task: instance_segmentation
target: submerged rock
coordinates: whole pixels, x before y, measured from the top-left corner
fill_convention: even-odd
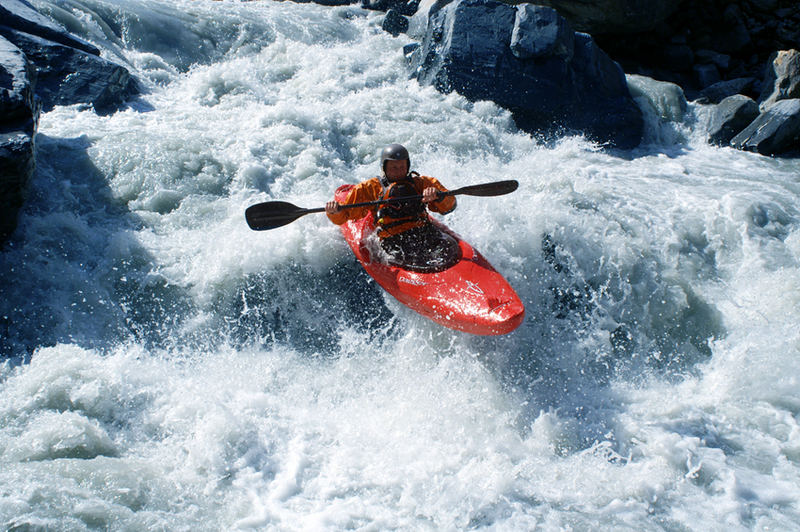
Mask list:
[[[688,107],[688,103],[681,87],[675,84],[656,80],[641,75],[626,75],[629,90],[634,99],[638,102],[640,106],[649,108],[652,114],[662,120],[679,122],[683,120]]]
[[[760,114],[757,118],[740,133],[733,138],[731,143],[734,147],[767,155],[796,154],[800,151],[800,99],[788,99],[779,101]]]
[[[526,4],[515,7],[492,0],[457,0],[444,6],[434,5],[430,11],[424,38],[412,58],[413,75],[423,84],[431,84],[444,93],[455,91],[471,100],[490,100],[511,111],[518,126],[527,132],[548,134],[579,131],[593,139],[622,148],[633,148],[640,142],[643,128],[642,114],[630,95],[622,69],[596,46],[590,35],[573,32],[568,23],[551,8]]]

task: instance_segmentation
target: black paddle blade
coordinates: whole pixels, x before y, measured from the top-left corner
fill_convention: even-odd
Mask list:
[[[486,197],[504,195],[515,191],[519,185],[518,181],[514,180],[505,180],[496,182],[474,185],[466,186],[449,192],[452,194],[461,194]]]
[[[254,230],[265,230],[272,229],[286,225],[292,222],[302,216],[308,214],[308,210],[296,206],[290,203],[281,201],[271,201],[257,204],[251,206],[246,209],[245,214],[246,220],[250,228]]]

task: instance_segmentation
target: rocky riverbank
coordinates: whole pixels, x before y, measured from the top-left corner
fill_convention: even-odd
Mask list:
[[[645,3],[629,0],[543,0],[536,5],[485,0],[360,0],[362,7],[386,12],[382,28],[395,35],[406,33],[418,42],[406,47],[410,76],[443,92],[455,91],[472,100],[491,100],[511,111],[519,128],[544,138],[576,131],[609,146],[628,149],[641,143],[643,124],[641,102],[658,80],[671,83],[668,93],[675,99],[709,106],[707,129],[709,142],[781,157],[798,155],[800,129],[800,5],[786,0],[703,1],[661,0]],[[39,112],[57,105],[84,104],[99,113],[113,113],[139,92],[139,85],[122,63],[105,58],[119,56],[113,51],[101,55],[100,43],[90,43],[72,34],[43,13],[68,8],[69,2],[40,3],[24,0],[0,0],[0,243],[12,232],[35,161],[35,132]],[[359,0],[316,0],[325,5],[354,4]]]
[[[510,59],[515,46],[509,26],[516,32],[525,12],[533,8],[528,4],[517,4],[518,20],[509,23],[504,4],[490,0],[424,0],[408,25],[413,36],[420,39],[422,50],[433,49],[459,58],[445,61],[450,69],[459,62],[461,71],[470,71],[468,87],[456,89],[467,97],[490,99],[514,111],[520,128],[538,134],[550,127],[578,130],[612,145],[628,147],[638,128],[629,120],[620,120],[620,102],[626,99],[625,89],[608,98],[616,74],[603,58],[610,57],[629,77],[628,89],[637,92],[637,82],[630,76],[643,76],[673,84],[682,98],[712,107],[707,125],[709,142],[753,151],[772,156],[797,156],[800,151],[800,117],[793,104],[784,103],[773,109],[779,101],[800,99],[800,3],[774,0],[742,0],[733,2],[665,0],[643,3],[630,0],[603,0],[591,3],[572,0],[554,0],[537,2],[552,7],[567,24],[540,21],[525,27],[525,40],[534,50],[574,50],[564,39],[572,30],[579,31],[569,38],[592,40],[592,78],[573,83],[581,77],[569,72],[575,67],[572,55],[557,52],[547,59],[540,55],[534,62]],[[484,6],[482,15],[459,26],[456,18],[442,24],[438,12],[474,9],[476,5]],[[593,128],[577,108],[565,103],[570,99],[592,101],[588,107],[606,127],[603,132]],[[404,26],[392,12],[408,12],[415,4],[399,0],[398,4],[386,6],[391,31]],[[422,81],[432,78],[427,72],[437,64],[436,54],[429,54],[423,62],[414,63],[416,77]],[[459,52],[442,51],[437,35],[454,35],[464,34],[457,45]],[[554,115],[550,110],[568,105],[567,118]],[[542,92],[549,82],[563,88],[547,95]],[[495,42],[492,58],[486,57],[486,42]],[[507,69],[518,74],[509,90]],[[538,113],[543,119],[532,123],[525,118]],[[413,35],[414,22],[427,30]],[[449,84],[433,83],[444,90],[450,90]],[[533,108],[519,113],[520,106]]]

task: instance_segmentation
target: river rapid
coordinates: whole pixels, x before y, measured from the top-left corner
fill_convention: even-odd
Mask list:
[[[141,79],[146,92],[125,109],[104,117],[80,106],[58,107],[40,118],[36,172],[18,230],[0,259],[0,528],[22,530],[783,530],[800,528],[800,163],[705,145],[701,125],[707,110],[693,104],[684,112],[665,97],[640,102],[648,110],[647,138],[637,150],[615,153],[576,136],[544,141],[517,131],[509,113],[488,102],[471,102],[410,81],[401,48],[411,40],[381,31],[382,14],[351,8],[272,2],[65,0],[34,3],[78,35],[103,45]],[[442,220],[473,244],[513,285],[528,309],[524,324],[506,337],[479,337],[442,328],[412,312],[383,292],[360,268],[336,227],[322,215],[309,215],[275,231],[253,232],[245,225],[244,208],[259,201],[284,200],[306,207],[321,207],[337,186],[377,175],[379,149],[393,141],[408,146],[415,170],[438,177],[449,188],[502,179],[519,179],[519,191],[499,198],[460,197],[458,209]]]

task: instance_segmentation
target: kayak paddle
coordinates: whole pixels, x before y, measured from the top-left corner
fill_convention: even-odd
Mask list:
[[[325,212],[325,207],[308,209],[299,207],[287,202],[279,201],[270,201],[252,205],[246,209],[245,214],[246,220],[250,228],[254,230],[265,230],[272,229],[286,225],[307,214]],[[511,193],[518,188],[518,182],[514,180],[501,181],[467,186],[439,193],[439,197],[452,196],[461,194],[482,197],[497,196]],[[421,199],[423,195],[416,195],[344,205],[340,205],[342,209],[362,207]]]

